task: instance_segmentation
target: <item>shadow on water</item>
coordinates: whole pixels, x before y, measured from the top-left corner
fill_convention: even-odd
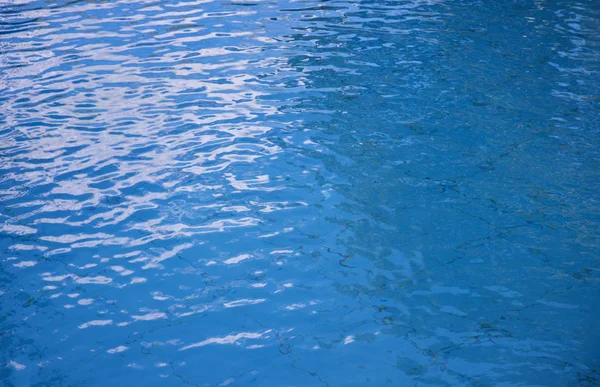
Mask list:
[[[323,164],[313,171],[330,203],[318,216],[328,224],[319,232],[306,232],[306,236],[315,240],[305,255],[316,260],[317,271],[334,283],[337,318],[326,322],[334,334],[312,337],[322,347],[357,341],[363,347],[364,359],[348,352],[334,361],[325,353],[320,360],[332,374],[352,363],[363,370],[375,368],[374,364],[395,364],[408,383],[488,384],[525,382],[544,385],[597,382],[598,336],[582,341],[581,332],[593,332],[597,302],[597,232],[598,102],[593,93],[598,84],[597,8],[582,16],[580,8],[552,8],[544,3],[518,5],[469,3],[452,4],[398,3],[330,3],[330,8],[297,10],[306,26],[290,37],[296,41],[309,42],[305,53],[290,58],[290,65],[306,76],[306,89],[319,91],[320,96],[296,104],[292,110],[327,114],[327,119],[301,123],[310,130],[301,152]],[[370,28],[371,22],[387,28]]]

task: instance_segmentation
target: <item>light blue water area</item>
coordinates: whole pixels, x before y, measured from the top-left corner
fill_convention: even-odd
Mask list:
[[[600,147],[600,1],[536,0],[396,0],[285,0],[43,1],[15,0],[0,2],[0,382],[1,386],[588,386],[600,384]]]

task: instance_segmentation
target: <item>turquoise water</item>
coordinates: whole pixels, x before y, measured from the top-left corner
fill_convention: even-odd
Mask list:
[[[0,382],[2,386],[588,386],[600,384],[600,209],[600,96],[600,3],[596,1],[250,1],[200,0],[18,1],[0,3]]]

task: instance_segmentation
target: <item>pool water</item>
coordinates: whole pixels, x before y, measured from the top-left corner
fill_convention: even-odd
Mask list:
[[[595,0],[431,1],[190,0],[40,1],[19,0],[0,3],[0,386],[591,386],[600,384],[600,32],[600,2]]]

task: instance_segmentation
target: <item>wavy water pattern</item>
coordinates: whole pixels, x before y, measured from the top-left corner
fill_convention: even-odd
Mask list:
[[[305,0],[17,1],[0,3],[0,384],[8,386],[141,385],[377,386],[594,385],[600,382],[600,339],[595,325],[600,318],[600,172],[600,5],[594,1]]]

